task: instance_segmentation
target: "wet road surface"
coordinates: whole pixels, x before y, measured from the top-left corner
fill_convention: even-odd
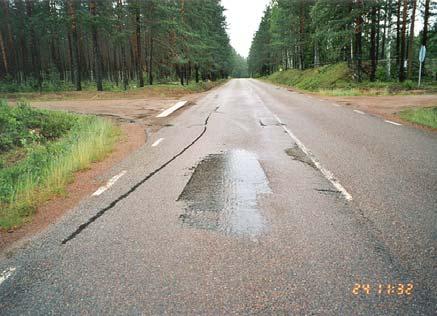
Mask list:
[[[353,315],[432,315],[436,308],[435,285],[435,261],[437,190],[437,138],[435,134],[389,124],[380,119],[253,80],[232,80],[175,117],[169,125],[155,134],[145,146],[111,171],[108,178],[127,171],[112,187],[99,196],[90,196],[58,223],[21,246],[1,256],[0,265],[0,313],[5,315],[26,314],[238,314]]]

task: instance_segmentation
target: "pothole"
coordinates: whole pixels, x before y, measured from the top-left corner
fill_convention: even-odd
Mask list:
[[[258,204],[258,195],[271,192],[264,172],[259,162],[254,154],[243,150],[233,150],[225,153],[213,154],[208,156],[198,164],[188,183],[179,197],[177,201],[183,201],[186,205],[185,213],[180,216],[184,225],[201,229],[216,230],[231,235],[243,235],[256,236],[264,230],[266,224]]]

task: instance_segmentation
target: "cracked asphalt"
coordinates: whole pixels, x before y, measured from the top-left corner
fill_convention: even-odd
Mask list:
[[[369,114],[361,115],[351,110],[251,79],[238,79],[214,90],[181,113],[175,113],[169,124],[151,136],[146,145],[108,172],[108,179],[126,169],[126,174],[103,194],[85,199],[56,224],[0,257],[0,283],[0,315],[98,314],[274,314],[319,315],[432,315],[436,312],[435,265],[437,190],[437,134],[403,126],[395,126]],[[349,202],[320,169],[321,164],[353,198]],[[301,145],[311,152],[311,157],[306,157]],[[295,142],[287,130],[301,141]],[[162,138],[158,146],[150,145]]]

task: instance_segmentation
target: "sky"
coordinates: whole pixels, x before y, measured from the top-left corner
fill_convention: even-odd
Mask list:
[[[226,9],[225,14],[228,25],[228,33],[230,37],[231,44],[239,54],[244,57],[248,56],[253,36],[257,30],[266,6],[270,3],[270,0],[222,0],[222,4]]]

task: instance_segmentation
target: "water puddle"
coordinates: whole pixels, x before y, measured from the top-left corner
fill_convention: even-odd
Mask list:
[[[243,150],[233,150],[225,153],[209,155],[199,163],[178,200],[186,202],[186,212],[180,216],[185,225],[203,229],[217,230],[229,235],[245,235],[254,236],[259,234],[265,228],[265,220],[258,208],[257,198],[259,194],[271,192],[264,172],[259,162],[254,154]]]

